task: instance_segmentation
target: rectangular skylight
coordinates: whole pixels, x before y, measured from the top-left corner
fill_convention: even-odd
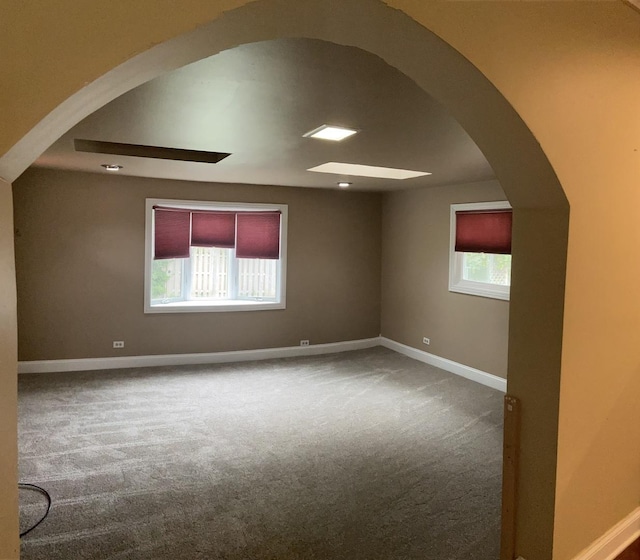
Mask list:
[[[304,134],[303,137],[307,137],[335,141],[340,141],[357,133],[359,131],[343,127],[328,125],[325,124],[317,128]]]
[[[334,162],[329,162],[315,167],[309,168],[308,171],[344,175],[369,177],[400,180],[408,179],[432,174],[428,172],[416,171],[383,167],[379,167],[366,165]]]

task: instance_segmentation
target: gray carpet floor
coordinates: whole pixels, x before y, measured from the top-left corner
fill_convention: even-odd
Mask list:
[[[205,559],[238,560],[347,559],[496,560],[499,548],[502,418],[502,393],[381,348],[346,353],[235,364],[24,375],[19,378],[19,422],[20,480],[45,486],[54,501],[49,517],[22,541],[22,560],[132,559],[177,560]],[[21,530],[39,516],[45,506],[40,494],[21,490]]]

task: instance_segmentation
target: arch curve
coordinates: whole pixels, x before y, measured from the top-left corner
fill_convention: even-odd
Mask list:
[[[161,74],[241,44],[290,37],[317,39],[359,48],[375,54],[405,74],[449,110],[485,154],[514,209],[514,260],[509,343],[509,392],[522,400],[524,411],[522,422],[522,470],[520,479],[517,524],[518,552],[526,557],[551,558],[555,495],[555,474],[565,269],[569,207],[560,183],[536,139],[505,98],[478,69],[444,41],[403,13],[378,0],[258,0],[249,2],[192,31],[169,40],[125,61],[66,100],[31,130],[0,159],[0,176],[12,181],[56,139],[83,118],[125,92]]]

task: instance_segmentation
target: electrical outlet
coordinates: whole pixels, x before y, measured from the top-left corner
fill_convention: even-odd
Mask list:
[[[310,343],[309,340],[300,340],[300,346],[309,346]]]
[[[124,341],[113,341],[113,348],[115,349],[119,349],[124,348]]]
[[[423,337],[423,343],[426,345],[430,345],[430,339],[426,337]]]

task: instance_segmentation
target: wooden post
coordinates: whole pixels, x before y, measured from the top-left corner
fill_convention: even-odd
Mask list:
[[[518,399],[509,395],[505,395],[504,402],[504,424],[503,457],[502,504],[501,548],[500,560],[514,560],[516,553],[515,549],[516,543],[516,517],[517,489],[519,462],[520,432],[520,403]]]

